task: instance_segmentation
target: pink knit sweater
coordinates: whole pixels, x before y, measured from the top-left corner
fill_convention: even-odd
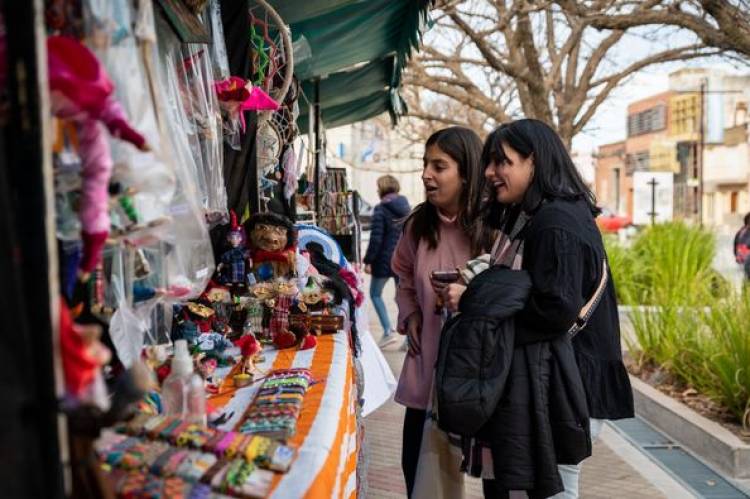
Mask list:
[[[396,402],[411,408],[426,409],[430,398],[434,365],[437,357],[441,327],[441,316],[434,313],[436,297],[430,282],[430,273],[435,270],[452,270],[465,264],[471,256],[470,249],[470,241],[455,221],[450,221],[441,216],[439,244],[434,250],[429,249],[427,244],[424,240],[414,241],[408,226],[398,243],[392,258],[392,268],[399,278],[399,284],[397,292],[398,316],[398,324],[403,325],[405,321],[413,312],[418,311],[422,316],[421,353],[415,357],[406,356],[395,396]]]

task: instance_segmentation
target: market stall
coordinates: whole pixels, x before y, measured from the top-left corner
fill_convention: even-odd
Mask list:
[[[343,0],[282,1],[176,0],[48,0],[43,13],[45,38],[37,40],[47,72],[41,95],[49,95],[50,136],[52,168],[44,173],[54,189],[53,226],[49,226],[47,270],[60,272],[50,280],[54,355],[60,410],[67,420],[59,454],[67,472],[59,475],[67,495],[139,497],[355,497],[363,493],[363,417],[389,398],[395,381],[368,331],[358,260],[357,202],[342,172],[325,168],[325,127],[361,120],[389,110],[394,119],[404,110],[398,92],[400,74],[424,24],[428,1],[360,2]],[[296,200],[307,199],[313,224],[295,223]],[[298,132],[310,128],[307,142]]]

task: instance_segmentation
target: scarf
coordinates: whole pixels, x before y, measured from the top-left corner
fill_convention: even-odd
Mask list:
[[[519,271],[522,267],[524,241],[518,237],[532,218],[522,210],[512,224],[507,224],[499,233],[491,252],[468,262],[460,272],[466,284],[479,274],[493,265],[498,265]],[[460,445],[463,457],[461,468],[463,472],[475,477],[480,477],[484,479],[494,479],[494,465],[490,447],[474,438],[465,437],[449,434],[449,440],[455,445]]]

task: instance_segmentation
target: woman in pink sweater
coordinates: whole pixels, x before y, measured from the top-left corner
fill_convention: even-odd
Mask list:
[[[404,363],[395,397],[395,401],[407,406],[403,431],[402,466],[409,496],[412,493],[427,406],[430,399],[434,366],[437,356],[442,320],[441,313],[436,313],[437,297],[443,286],[431,280],[432,271],[453,270],[463,265],[470,259],[488,251],[492,243],[494,234],[491,229],[482,225],[479,211],[484,189],[484,177],[481,165],[482,142],[475,132],[463,127],[452,127],[435,132],[426,142],[422,176],[427,200],[416,207],[408,218],[392,259],[392,269],[399,279],[397,295],[399,332],[408,335],[409,350]]]

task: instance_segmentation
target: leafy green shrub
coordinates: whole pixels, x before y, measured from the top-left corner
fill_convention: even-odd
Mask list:
[[[715,239],[707,230],[676,223],[651,226],[638,235],[630,248],[623,248],[610,239],[606,240],[608,256],[620,303],[635,306],[631,313],[634,337],[625,340],[632,356],[640,363],[656,363],[685,383],[694,387],[726,408],[744,424],[750,427],[750,290],[734,291],[727,280],[711,267],[715,250]]]

